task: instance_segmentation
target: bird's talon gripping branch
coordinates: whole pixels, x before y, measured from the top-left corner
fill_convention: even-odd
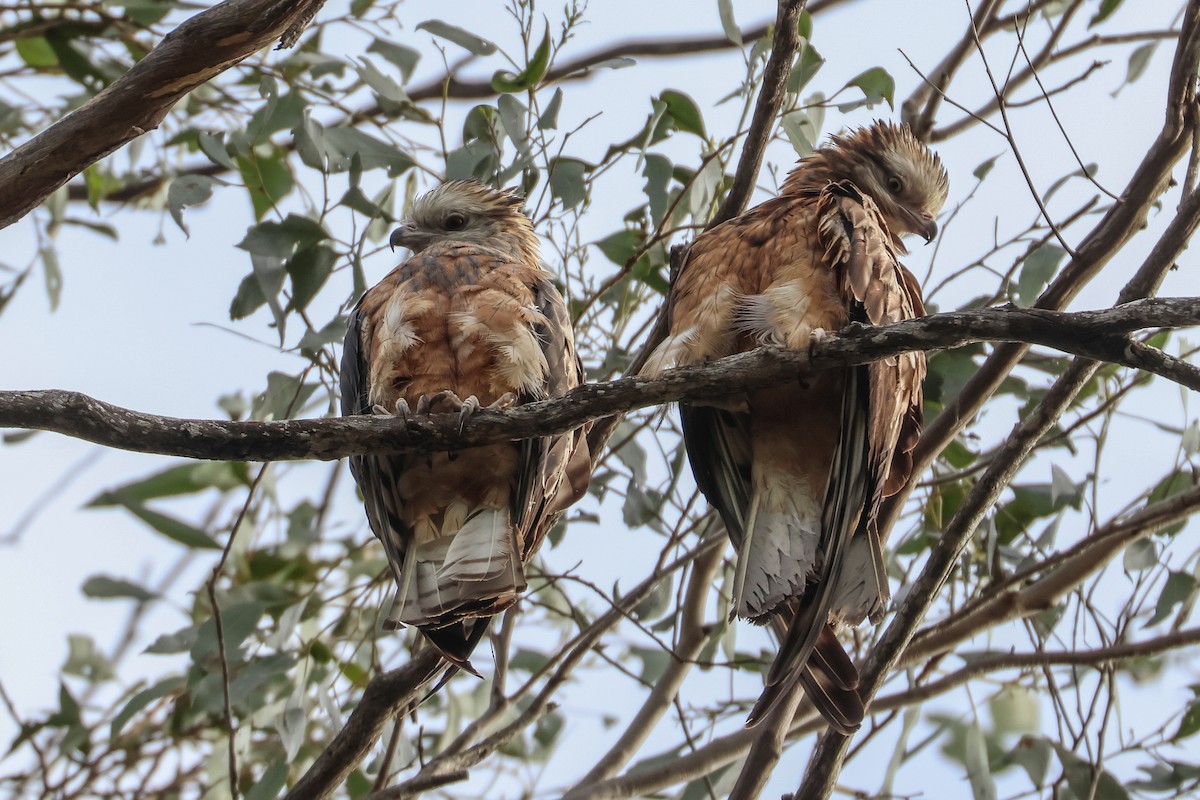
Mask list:
[[[583,381],[565,302],[540,264],[536,235],[519,196],[469,181],[452,181],[414,201],[408,222],[391,235],[391,245],[411,249],[412,256],[365,293],[350,315],[341,368],[343,414],[384,413],[391,407],[402,419],[457,412],[460,428],[485,400],[501,395],[490,407],[505,408],[529,397],[560,398]],[[415,626],[448,662],[477,675],[468,658],[487,630],[489,618],[512,606],[527,586],[524,566],[565,510],[586,492],[590,464],[587,449],[573,432],[548,437],[432,452],[369,453],[350,457],[351,470],[362,491],[371,529],[382,541],[397,587],[384,629]]]

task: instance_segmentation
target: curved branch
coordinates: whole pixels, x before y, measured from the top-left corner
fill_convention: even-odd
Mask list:
[[[571,431],[590,421],[654,405],[728,395],[745,389],[786,383],[809,371],[861,364],[915,350],[936,351],[982,341],[1016,341],[1043,345],[1084,357],[1150,371],[1200,392],[1200,368],[1129,339],[1123,334],[1149,327],[1180,327],[1200,324],[1200,298],[1160,298],[1131,303],[1111,309],[1068,313],[1006,307],[946,313],[879,327],[854,325],[801,351],[765,347],[712,362],[673,369],[656,379],[634,376],[579,387],[562,398],[538,402],[503,411],[482,409],[463,424],[453,413],[408,420],[374,416],[274,421],[225,421],[170,418],[128,410],[78,393],[60,390],[0,391],[0,427],[48,430],[124,450],[213,460],[260,461],[313,459],[332,460],[354,454],[411,451],[444,451]]]
[[[713,36],[646,39],[638,39],[615,43],[552,67],[544,78],[543,85],[586,79],[592,75],[594,67],[615,59],[641,56],[659,58],[702,54],[734,49],[741,47],[722,34]],[[415,102],[445,98],[455,100],[481,100],[497,96],[490,80],[458,80],[453,70],[407,91],[409,99]],[[155,191],[163,184],[165,178],[156,176],[127,184],[105,195],[104,202],[128,202]],[[174,175],[192,175],[217,176],[230,171],[225,166],[205,161],[180,168]],[[331,123],[330,127],[352,125],[383,113],[379,105],[370,105]],[[751,42],[766,36],[771,28],[767,22],[740,31],[743,42]],[[847,4],[850,0],[814,0],[809,7],[811,13]],[[89,199],[87,186],[77,183],[69,186],[69,198],[75,202]],[[290,152],[295,149],[294,139],[280,145]]]
[[[1200,644],[1200,628],[1192,628],[1142,641],[1089,650],[1034,653],[999,653],[982,657],[959,670],[930,683],[879,697],[872,705],[872,713],[897,710],[948,692],[981,675],[1002,670],[1065,665],[1100,665],[1153,655]],[[578,800],[621,800],[648,795],[711,772],[737,759],[749,749],[753,731],[741,730],[712,739],[695,751],[671,760],[651,755],[646,762],[656,762],[654,767],[636,768],[623,776],[596,784],[578,796]],[[824,721],[814,716],[794,725],[787,736],[791,740],[819,731],[825,727]]]
[[[764,71],[761,87],[749,130],[731,188],[720,208],[705,228],[711,228],[740,214],[745,208],[753,191],[766,149],[774,130],[777,117],[784,98],[788,74],[799,46],[798,20],[806,5],[806,0],[779,0],[771,53]]]
[[[1186,519],[1200,509],[1200,486],[1145,507],[1125,519],[1103,526],[1069,549],[1049,557],[1029,570],[1013,575],[989,591],[987,595],[967,605],[952,616],[914,636],[901,661],[901,666],[916,664],[934,656],[983,631],[1013,619],[1037,613],[1053,606],[1088,577],[1101,569],[1133,542],[1151,535],[1164,527]],[[1031,572],[1041,573],[1041,577],[1027,584]]]
[[[614,775],[634,756],[676,697],[684,681],[702,650],[707,639],[704,617],[705,605],[711,586],[713,577],[723,558],[725,547],[716,547],[696,560],[682,607],[682,614],[678,624],[679,636],[677,645],[670,653],[671,661],[624,732],[608,751],[576,785],[572,791],[593,785]],[[563,800],[572,797],[569,791]]]
[[[150,130],[156,129],[174,105],[191,91],[277,39],[291,40],[318,10],[325,0],[227,0],[186,20],[168,35],[144,58],[96,96],[0,160],[0,229],[8,226],[39,205],[51,193],[92,164]]]
[[[285,800],[319,800],[326,797],[340,785],[373,745],[387,723],[402,706],[415,699],[422,686],[443,666],[440,656],[431,649],[416,656],[407,666],[376,676],[369,682],[359,703],[343,727],[313,764],[285,796]]]
[[[1193,142],[1189,116],[1197,101],[1194,78],[1200,58],[1200,3],[1191,0],[1185,14],[1169,81],[1164,124],[1123,191],[1122,197],[1084,238],[1069,261],[1034,304],[1039,308],[1054,309],[1064,307],[1146,223],[1150,210],[1169,186],[1173,168]],[[997,347],[945,409],[925,429],[913,453],[912,476],[920,476],[976,415],[1028,350],[1023,344],[1008,344]],[[1182,206],[1133,279],[1122,292],[1118,302],[1127,302],[1153,293],[1200,223],[1200,197],[1193,196],[1186,211]],[[890,531],[911,492],[913,482],[884,502],[879,514],[879,530]]]

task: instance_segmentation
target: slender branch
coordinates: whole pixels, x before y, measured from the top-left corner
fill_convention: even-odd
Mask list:
[[[677,644],[671,652],[671,662],[657,680],[642,706],[613,746],[576,785],[576,788],[588,787],[617,773],[637,752],[662,716],[671,705],[707,639],[704,623],[705,602],[711,589],[712,579],[723,558],[725,548],[714,548],[696,560],[682,607],[682,612],[678,627],[679,637]]]
[[[1011,481],[1033,448],[1070,404],[1098,367],[1095,362],[1077,358],[1054,384],[1031,414],[1022,418],[962,504],[932,551],[918,578],[914,581],[890,624],[868,659],[858,690],[868,708],[876,692],[895,667],[921,621],[932,605],[957,562],[959,556],[988,510]],[[830,796],[853,737],[828,732],[818,740],[805,776],[795,796],[799,800],[824,800]]]
[[[722,34],[709,36],[647,39],[635,39],[616,43],[555,65],[547,73],[542,85],[581,80],[591,77],[596,66],[616,59],[636,57],[664,58],[704,54],[735,49],[741,47]],[[490,80],[459,80],[454,73],[463,64],[458,64],[447,73],[407,91],[408,98],[414,102],[452,100],[479,100],[497,96]],[[111,202],[128,202],[159,189],[166,178],[156,176],[126,184],[104,196],[103,200]],[[352,126],[380,116],[383,112],[378,105],[372,104],[330,123],[330,127]],[[185,166],[175,171],[173,176],[192,175],[218,176],[229,171],[227,167],[206,161]],[[741,41],[748,43],[760,39],[770,32],[770,23],[764,23],[741,30]],[[849,4],[854,0],[814,0],[808,6],[811,13]],[[75,202],[89,199],[88,188],[80,182],[69,186],[69,198]],[[280,144],[285,150],[293,151],[297,143],[290,139]]]
[[[1008,669],[1027,669],[1033,667],[1068,665],[1082,665],[1098,667],[1106,664],[1154,655],[1174,649],[1200,644],[1200,628],[1190,628],[1143,641],[1087,650],[1057,651],[1026,653],[999,653],[980,656],[974,655],[966,666],[936,681],[895,694],[880,698],[872,707],[873,711],[891,710],[917,702],[922,702],[960,686],[981,675]]]
[[[1076,248],[1076,252],[1035,303],[1038,308],[1057,309],[1068,303],[1145,224],[1149,213],[1169,185],[1173,168],[1192,143],[1191,110],[1196,102],[1195,75],[1200,57],[1200,4],[1191,0],[1185,13],[1169,82],[1164,125],[1122,192],[1122,201],[1114,204]],[[1029,349],[1023,344],[1008,344],[997,347],[950,404],[926,427],[914,451],[912,476],[921,476],[943,450],[975,416]],[[1136,289],[1120,297],[1126,301],[1151,294],[1187,243],[1200,220],[1200,202],[1188,213],[1180,212],[1140,269]],[[881,531],[890,531],[911,492],[911,484],[885,501],[880,511],[878,524]]]
[[[371,680],[357,706],[343,727],[313,764],[285,796],[285,800],[319,800],[328,796],[340,785],[373,745],[387,723],[401,706],[415,699],[422,685],[442,667],[441,657],[431,649],[418,655],[406,666],[377,676]]]
[[[861,364],[913,350],[935,351],[982,341],[1017,341],[1043,345],[1088,358],[1146,370],[1200,391],[1200,368],[1124,337],[1125,333],[1149,327],[1180,327],[1200,324],[1200,298],[1161,298],[1131,303],[1111,309],[1068,313],[1006,307],[946,313],[879,327],[853,325],[803,351],[766,347],[713,362],[672,369],[659,378],[631,377],[579,387],[562,398],[532,403],[505,411],[481,410],[461,425],[457,415],[435,415],[409,420],[375,416],[340,418],[242,422],[170,418],[128,410],[73,392],[57,390],[0,391],[0,426],[49,430],[120,449],[204,459],[269,461],[308,459],[333,460],[353,454],[411,451],[443,451],[570,431],[592,420],[653,405],[727,395],[749,388],[782,384],[810,371]]]
[[[227,0],[190,18],[162,39],[156,48],[100,93],[0,160],[0,228],[8,226],[39,205],[50,194],[93,163],[160,125],[173,106],[190,92],[275,40],[298,33],[297,25],[307,24],[324,0]]]
[[[1079,665],[1097,666],[1160,654],[1172,650],[1200,644],[1200,628],[1192,628],[1141,641],[1088,650],[1029,653],[1000,653],[983,656],[960,669],[933,682],[879,697],[871,706],[874,713],[892,711],[925,701],[954,689],[981,675],[1009,669],[1025,669],[1044,666]],[[656,764],[635,769],[623,776],[596,784],[578,796],[578,800],[622,800],[626,798],[646,796],[713,771],[736,760],[749,749],[753,731],[740,730],[713,739],[695,751],[671,760],[654,755],[646,761]],[[790,741],[825,728],[824,721],[811,714],[806,720],[794,724],[788,735]]]
[[[746,207],[753,191],[766,149],[774,130],[777,117],[785,95],[787,76],[799,46],[798,20],[806,4],[806,0],[779,0],[771,53],[764,71],[760,90],[750,127],[731,188],[720,208],[706,227],[711,228],[740,214]]]
[[[1088,577],[1098,571],[1133,542],[1151,535],[1164,527],[1188,518],[1200,508],[1200,486],[1147,506],[1125,519],[1103,526],[1072,547],[1012,576],[989,590],[988,594],[969,604],[950,617],[914,636],[901,661],[902,666],[920,663],[983,631],[1013,619],[1030,615],[1051,607]],[[1031,573],[1042,576],[1028,583]]]

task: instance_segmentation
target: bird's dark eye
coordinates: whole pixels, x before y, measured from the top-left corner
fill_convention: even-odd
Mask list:
[[[890,192],[895,195],[899,195],[903,190],[903,181],[897,176],[893,175],[888,178],[887,183],[887,187]]]
[[[465,228],[467,221],[465,215],[458,213],[451,213],[445,218],[444,225],[445,229],[449,231],[458,231]]]

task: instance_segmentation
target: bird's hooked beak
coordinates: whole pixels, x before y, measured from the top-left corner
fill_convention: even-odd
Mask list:
[[[390,234],[389,243],[393,251],[398,247],[408,248],[414,252],[418,251],[428,244],[428,234],[418,229],[416,225],[410,222],[406,222]]]
[[[932,214],[925,211],[914,211],[904,207],[904,211],[911,224],[911,230],[923,238],[927,245],[935,238],[938,232],[938,225]]]

